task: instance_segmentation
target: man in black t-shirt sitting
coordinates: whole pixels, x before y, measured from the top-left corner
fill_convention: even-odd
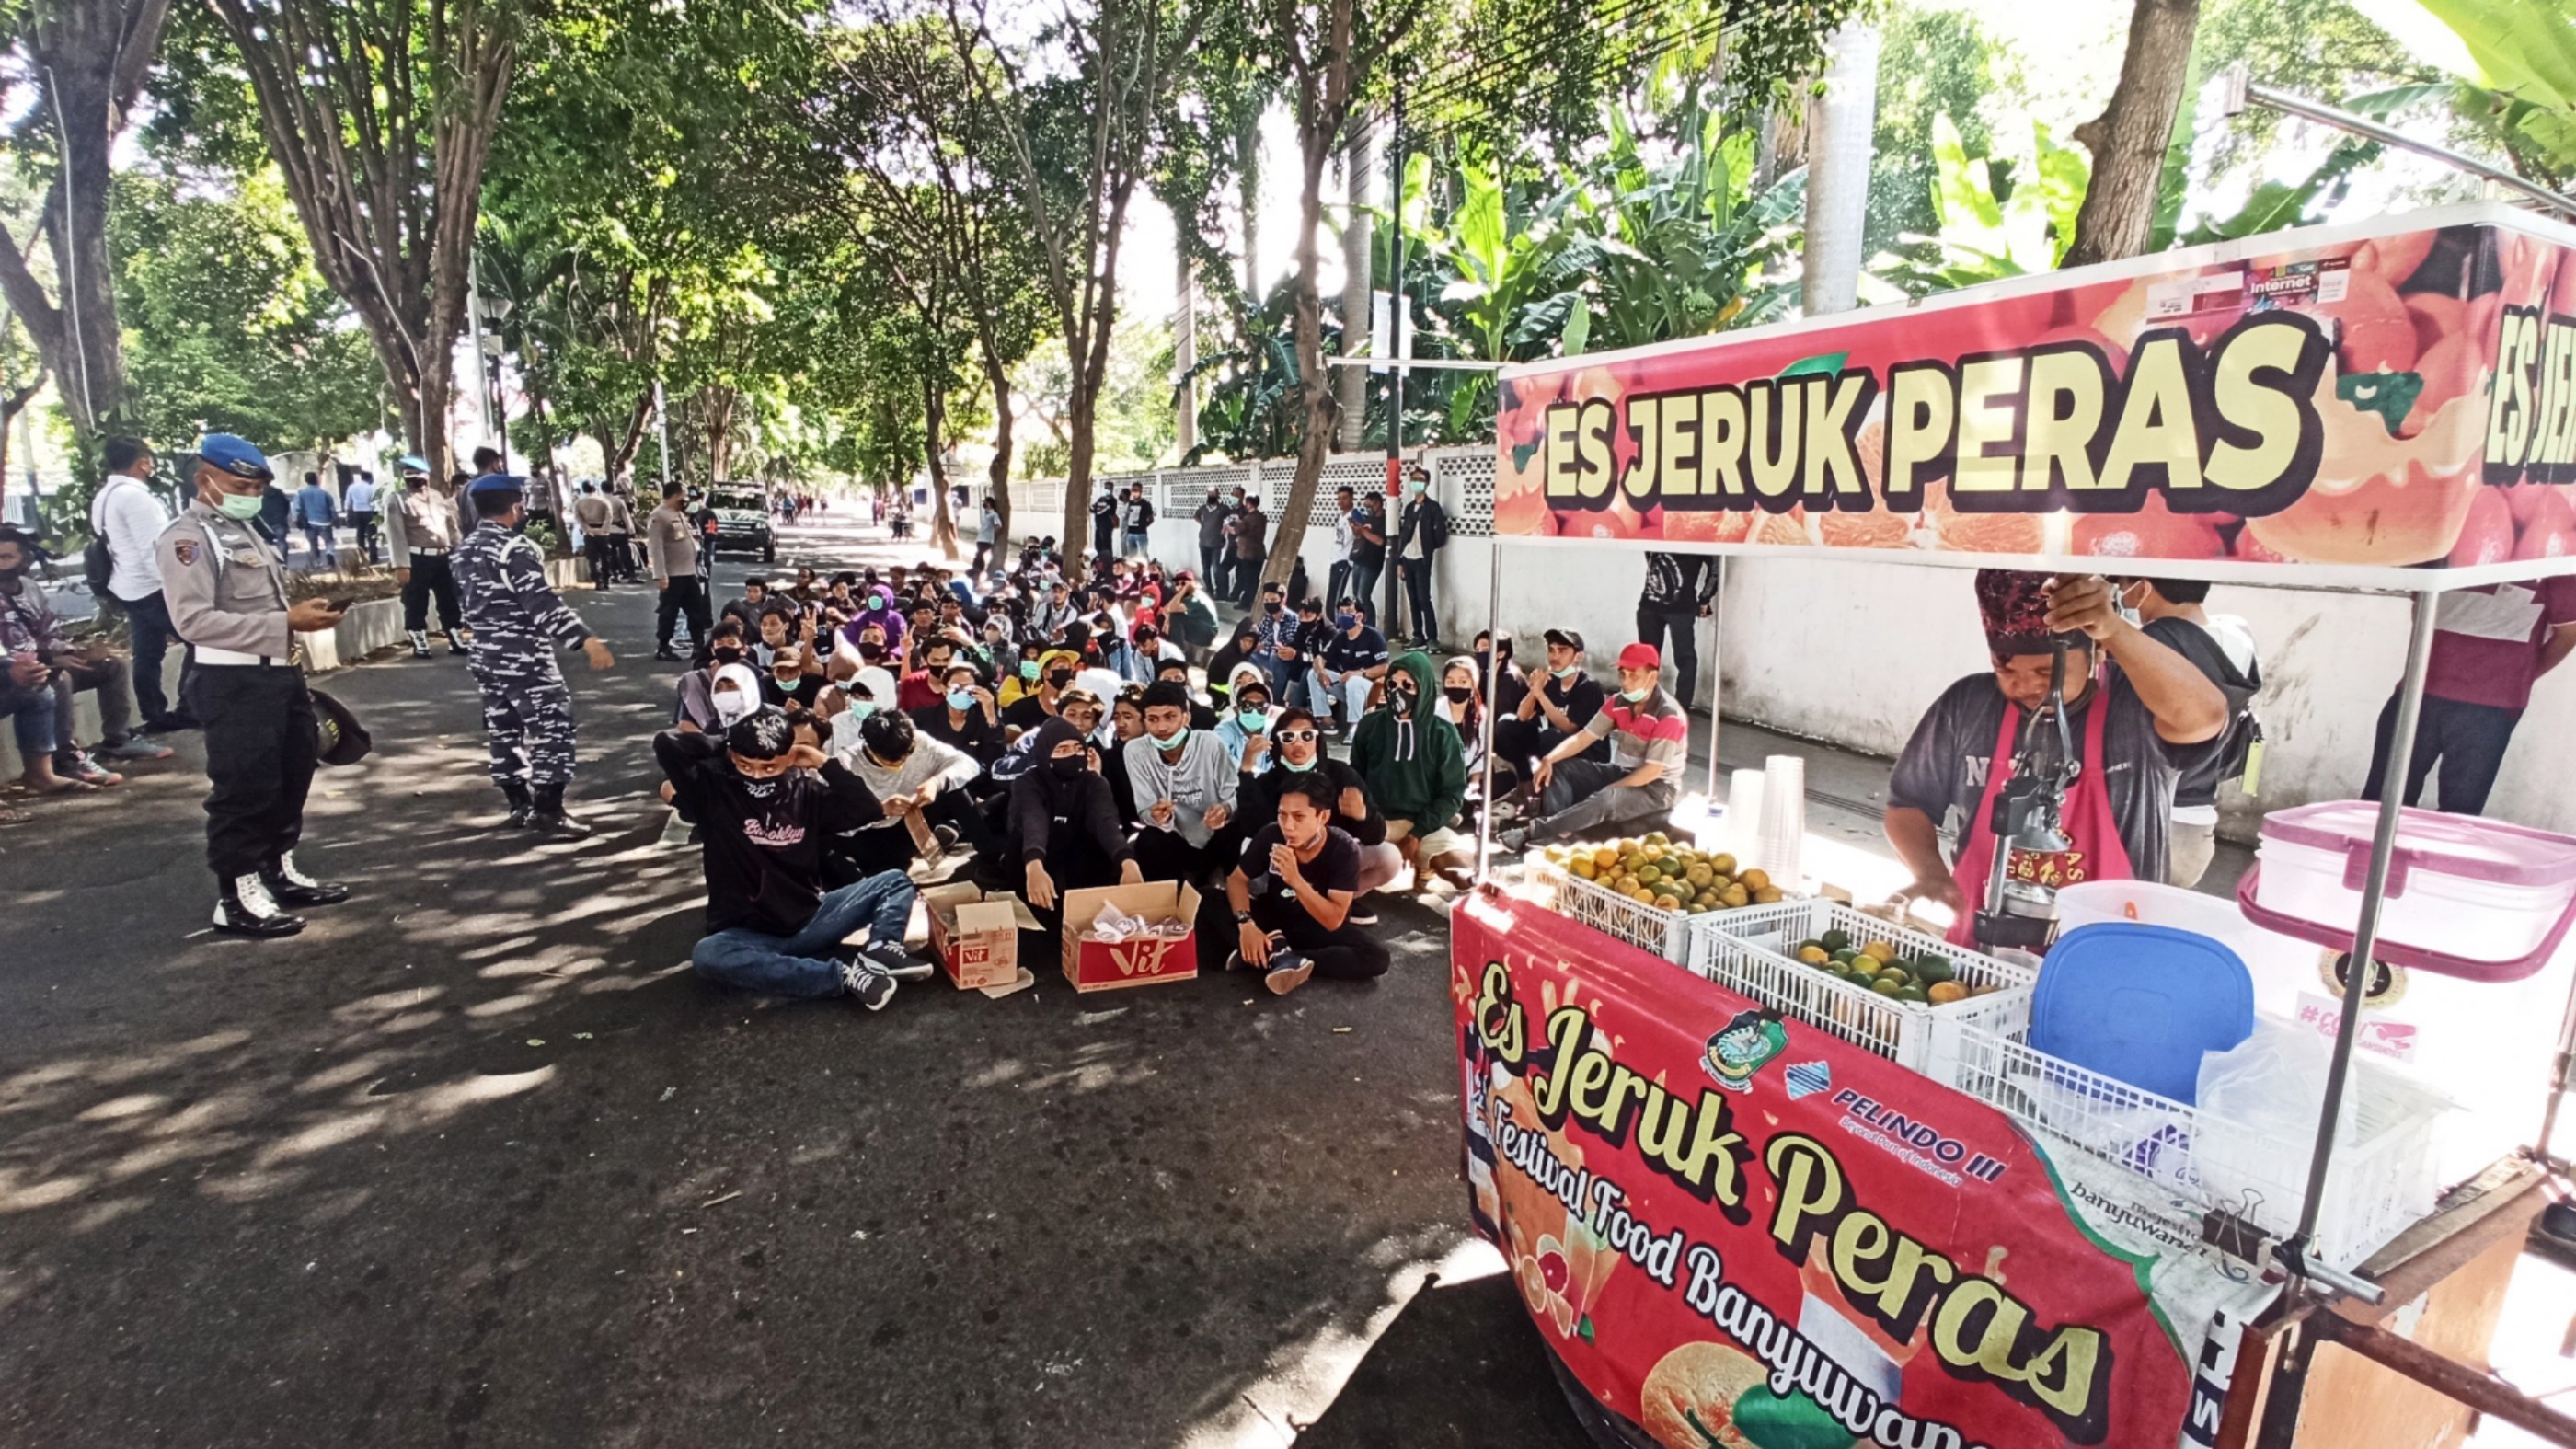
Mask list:
[[[700,973],[729,985],[786,996],[821,997],[848,992],[874,1011],[891,1001],[897,979],[928,976],[930,964],[907,955],[902,944],[917,891],[903,871],[887,871],[827,893],[821,887],[824,845],[832,836],[882,819],[881,804],[858,777],[814,746],[797,744],[785,713],[766,706],[735,722],[721,737],[673,730],[655,736],[654,750],[672,788],[671,801],[700,832],[708,897],[707,932],[691,953]],[[868,927],[868,944],[851,951],[842,941],[862,926]]]
[[[1276,820],[1250,837],[1226,884],[1224,909],[1211,902],[1203,909],[1199,937],[1203,969],[1216,965],[1209,959],[1223,952],[1222,968],[1261,970],[1268,990],[1280,996],[1294,990],[1315,974],[1346,979],[1368,979],[1384,974],[1391,960],[1386,948],[1348,918],[1360,879],[1361,849],[1351,836],[1330,824],[1337,804],[1332,784],[1311,775],[1288,783],[1278,794]],[[1218,910],[1230,909],[1231,925]]]
[[[1403,858],[1397,847],[1386,842],[1387,823],[1377,812],[1364,781],[1348,763],[1334,759],[1326,752],[1319,722],[1309,710],[1293,706],[1279,713],[1260,742],[1261,753],[1270,757],[1270,769],[1254,770],[1255,756],[1248,750],[1237,788],[1236,825],[1248,837],[1276,821],[1280,797],[1293,782],[1310,779],[1325,782],[1335,803],[1330,824],[1352,837],[1362,851],[1357,897],[1350,914],[1350,923],[1364,927],[1378,924],[1369,894],[1389,884],[1403,869]]]
[[[1497,763],[1509,763],[1525,782],[1532,777],[1536,761],[1585,729],[1606,704],[1607,694],[1602,684],[1585,673],[1585,644],[1581,634],[1569,629],[1552,629],[1544,632],[1547,671],[1531,681],[1539,686],[1525,691],[1507,716],[1498,715],[1494,723],[1494,750]],[[1604,764],[1610,759],[1606,740],[1587,747],[1577,758]]]

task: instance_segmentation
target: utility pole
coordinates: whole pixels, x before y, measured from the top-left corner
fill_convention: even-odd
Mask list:
[[[491,380],[488,375],[483,326],[483,297],[479,285],[479,246],[469,250],[469,303],[470,343],[475,362],[479,432],[486,443],[494,438]],[[503,467],[507,469],[507,447],[504,439],[500,444],[503,454]]]
[[[1174,325],[1176,373],[1175,403],[1176,440],[1179,460],[1185,460],[1198,445],[1196,411],[1196,381],[1193,374],[1197,365],[1195,289],[1195,268],[1186,246],[1176,246],[1177,276],[1177,307]]]
[[[1343,356],[1356,355],[1371,309],[1372,221],[1365,199],[1374,168],[1367,117],[1352,117],[1344,157],[1346,216],[1343,238],[1345,279],[1342,298]],[[1337,380],[1341,418],[1337,443],[1342,451],[1357,452],[1364,446],[1368,375],[1364,369],[1346,368]]]
[[[654,384],[654,408],[661,463],[662,486],[667,489],[672,479],[664,388],[661,380],[657,378]]]
[[[1409,350],[1404,283],[1405,250],[1404,195],[1405,150],[1403,129],[1405,110],[1404,83],[1399,76],[1394,85],[1388,160],[1391,203],[1390,355],[1392,359],[1385,482],[1386,505],[1382,524],[1388,555],[1384,569],[1385,599],[1380,623],[1391,639],[1399,605],[1401,561],[1396,557],[1396,521],[1400,512],[1404,435],[1405,363]]]

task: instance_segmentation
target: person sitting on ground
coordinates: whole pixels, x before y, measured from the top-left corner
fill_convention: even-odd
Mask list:
[[[1207,651],[1214,645],[1220,625],[1215,610],[1199,585],[1197,577],[1192,571],[1184,569],[1175,574],[1172,595],[1161,607],[1160,615],[1166,636],[1192,653]]]
[[[927,976],[931,965],[910,956],[902,945],[917,890],[905,873],[889,871],[828,891],[822,889],[825,841],[882,817],[880,803],[847,767],[809,746],[797,747],[785,712],[765,707],[735,722],[721,737],[667,730],[654,739],[655,755],[672,787],[673,805],[699,831],[708,901],[705,933],[691,953],[696,971],[723,984],[780,995],[819,998],[847,992],[871,1010],[882,1009],[894,996],[897,980]],[[864,925],[870,939],[853,952],[842,942]]]
[[[1424,701],[1437,698],[1428,656],[1411,651],[1392,661],[1383,705],[1364,718],[1354,736],[1350,760],[1387,820],[1387,834],[1414,872],[1414,889],[1421,892],[1435,872],[1459,890],[1467,887],[1473,848],[1451,828],[1464,802],[1467,784],[1463,750],[1453,724]]]
[[[816,629],[811,616],[800,617],[797,611],[784,601],[772,600],[750,621],[742,621],[729,616],[727,622],[737,622],[747,631],[755,634],[752,650],[754,662],[766,669],[776,651],[791,644],[816,642]]]
[[[1198,932],[1203,969],[1222,953],[1221,970],[1261,970],[1266,988],[1274,995],[1285,995],[1315,976],[1365,981],[1385,974],[1391,953],[1349,917],[1360,886],[1361,850],[1351,836],[1334,826],[1335,795],[1329,783],[1311,776],[1288,782],[1278,795],[1276,819],[1246,841],[1239,861],[1227,876],[1223,907],[1204,906]],[[1230,910],[1232,931],[1227,920],[1215,911]]]
[[[864,642],[865,630],[872,627],[880,631],[880,640],[889,655],[902,646],[909,624],[895,602],[895,589],[885,584],[877,584],[870,587],[847,631],[853,642]]]
[[[761,676],[760,694],[764,703],[784,708],[791,706],[810,710],[816,708],[830,683],[820,660],[798,645],[788,644],[774,652]]]
[[[768,580],[754,575],[744,580],[742,595],[726,603],[720,611],[720,617],[735,619],[742,623],[746,631],[758,629],[759,621],[769,602]]]
[[[917,731],[907,714],[880,709],[861,716],[849,710],[832,717],[827,750],[863,782],[882,805],[884,817],[836,839],[832,852],[861,875],[907,868],[919,850],[905,817],[916,813],[931,826],[942,849],[954,847],[960,839],[979,840],[984,833],[964,789],[981,775],[981,766],[965,753]]]
[[[1137,855],[1149,879],[1199,882],[1230,859],[1227,831],[1235,798],[1236,763],[1213,734],[1191,730],[1187,693],[1165,681],[1147,687],[1142,699],[1145,736],[1123,747],[1138,809]]]
[[[818,603],[826,596],[826,591],[819,578],[818,570],[810,566],[800,566],[797,570],[796,583],[786,592],[800,604],[809,607]]]
[[[1530,780],[1535,761],[1586,729],[1599,714],[1607,698],[1603,686],[1585,673],[1585,646],[1581,634],[1569,629],[1550,629],[1544,635],[1548,674],[1538,688],[1525,691],[1513,709],[1495,721],[1496,763],[1509,765],[1524,783]],[[1577,758],[1606,764],[1609,758],[1607,742],[1589,736]]]
[[[712,687],[718,670],[729,665],[744,665],[748,655],[739,621],[727,620],[710,631],[705,650],[705,663],[682,672],[676,683],[673,726],[688,732],[716,733],[732,721],[719,719],[712,700]],[[754,676],[752,699],[756,703],[760,695]]]
[[[1107,745],[1092,749],[1094,765],[1110,784],[1120,820],[1125,821],[1136,817],[1133,785],[1127,770],[1125,747],[1144,734],[1142,698],[1145,686],[1127,685],[1113,697],[1110,715],[1110,738]]]
[[[1033,730],[1029,743],[1037,765],[1010,786],[1012,837],[1021,866],[1023,898],[1041,924],[1044,949],[1054,951],[1062,925],[1061,892],[1141,882],[1145,876],[1116,814],[1109,784],[1092,767],[1084,738],[1070,722],[1050,717]]]
[[[1179,646],[1165,636],[1149,615],[1141,615],[1131,633],[1132,644],[1126,649],[1123,664],[1113,664],[1126,683],[1149,684],[1157,676],[1160,666],[1167,662],[1187,663],[1187,656]]]
[[[31,725],[21,723],[23,784],[39,794],[120,784],[123,779],[77,746],[73,737],[75,695],[84,689],[95,693],[103,734],[95,754],[119,762],[168,759],[174,751],[153,743],[135,730],[132,682],[128,662],[94,647],[75,645],[63,632],[45,590],[27,578],[41,553],[34,539],[18,527],[0,526],[0,656],[7,659],[8,692],[43,691],[53,708],[48,750],[30,754],[22,746],[37,735]]]
[[[1239,665],[1249,662],[1258,663],[1258,627],[1253,620],[1247,618],[1236,623],[1227,640],[1213,652],[1206,665],[1209,696],[1213,704],[1222,707],[1225,702],[1226,682],[1231,680]]]
[[[939,700],[910,714],[916,727],[926,736],[958,750],[977,762],[980,771],[988,771],[1001,757],[1006,746],[998,707],[971,664],[952,663],[942,675],[943,693]]]
[[[1330,714],[1331,692],[1323,685],[1319,671],[1320,657],[1337,632],[1325,613],[1322,599],[1308,596],[1296,602],[1297,622],[1289,637],[1289,646],[1294,652],[1283,674],[1282,702]]]
[[[1303,628],[1303,621],[1298,612],[1288,605],[1284,584],[1272,583],[1261,585],[1258,609],[1250,616],[1257,630],[1257,646],[1254,658],[1270,679],[1276,692],[1283,692],[1297,656],[1295,642]]]
[[[916,637],[914,668],[900,676],[898,682],[898,705],[908,714],[936,703],[944,690],[947,671],[957,660],[957,645],[953,639],[935,633]]]
[[[1178,684],[1191,700],[1191,727],[1196,730],[1214,731],[1220,721],[1217,711],[1195,691],[1188,663],[1175,660],[1164,660],[1157,666],[1156,681],[1170,681]],[[1131,690],[1141,693],[1141,686],[1130,686]]]
[[[1371,695],[1389,676],[1390,652],[1383,633],[1363,622],[1354,599],[1343,599],[1332,620],[1335,632],[1317,662],[1317,672],[1346,733],[1353,732],[1366,715]]]
[[[1483,756],[1484,711],[1480,695],[1477,662],[1471,655],[1452,656],[1441,668],[1439,696],[1434,706],[1458,731],[1471,781],[1478,774]]]
[[[1024,685],[1023,694],[1003,706],[1003,723],[1014,730],[1027,731],[1056,714],[1060,695],[1072,686],[1082,664],[1079,654],[1066,650],[1053,650],[1039,658],[1033,689]]]
[[[1404,867],[1401,850],[1386,841],[1386,823],[1372,804],[1364,780],[1346,763],[1332,758],[1324,747],[1322,730],[1313,713],[1295,705],[1281,710],[1271,723],[1270,770],[1239,776],[1236,827],[1247,838],[1275,820],[1279,795],[1293,780],[1322,779],[1333,788],[1335,804],[1333,823],[1359,843],[1363,854],[1358,899],[1352,918],[1355,924],[1376,925],[1376,916],[1368,901],[1371,893],[1391,883]]]
[[[1564,740],[1537,762],[1531,784],[1541,791],[1540,814],[1528,829],[1510,834],[1505,848],[1517,850],[1528,844],[1617,831],[1621,824],[1668,814],[1677,796],[1688,761],[1688,719],[1677,700],[1660,683],[1661,655],[1656,646],[1639,641],[1624,648],[1617,661],[1621,690],[1578,736]],[[1577,758],[1596,740],[1609,740],[1613,756],[1608,764]]]
[[[1229,708],[1213,732],[1240,773],[1259,774],[1270,769],[1267,732],[1272,711],[1272,691],[1267,674],[1261,667],[1248,661],[1237,666],[1229,688]]]
[[[1072,599],[1070,585],[1059,576],[1047,585],[1044,599],[1033,608],[1029,621],[1031,629],[1039,640],[1051,643],[1060,638],[1063,627],[1077,617],[1079,611]]]

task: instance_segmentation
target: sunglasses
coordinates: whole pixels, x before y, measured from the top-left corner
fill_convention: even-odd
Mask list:
[[[1318,731],[1310,728],[1292,729],[1277,732],[1273,738],[1282,743],[1299,742],[1313,742],[1319,738]]]

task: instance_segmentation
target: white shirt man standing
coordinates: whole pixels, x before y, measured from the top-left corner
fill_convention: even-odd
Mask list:
[[[165,656],[176,636],[162,595],[163,582],[156,551],[158,538],[174,517],[149,485],[156,461],[148,445],[139,439],[123,437],[110,439],[105,448],[106,478],[91,504],[92,535],[105,542],[113,566],[108,589],[128,614],[133,658],[132,687],[146,733],[158,733],[197,727],[198,721],[182,707],[173,709],[164,686]]]

